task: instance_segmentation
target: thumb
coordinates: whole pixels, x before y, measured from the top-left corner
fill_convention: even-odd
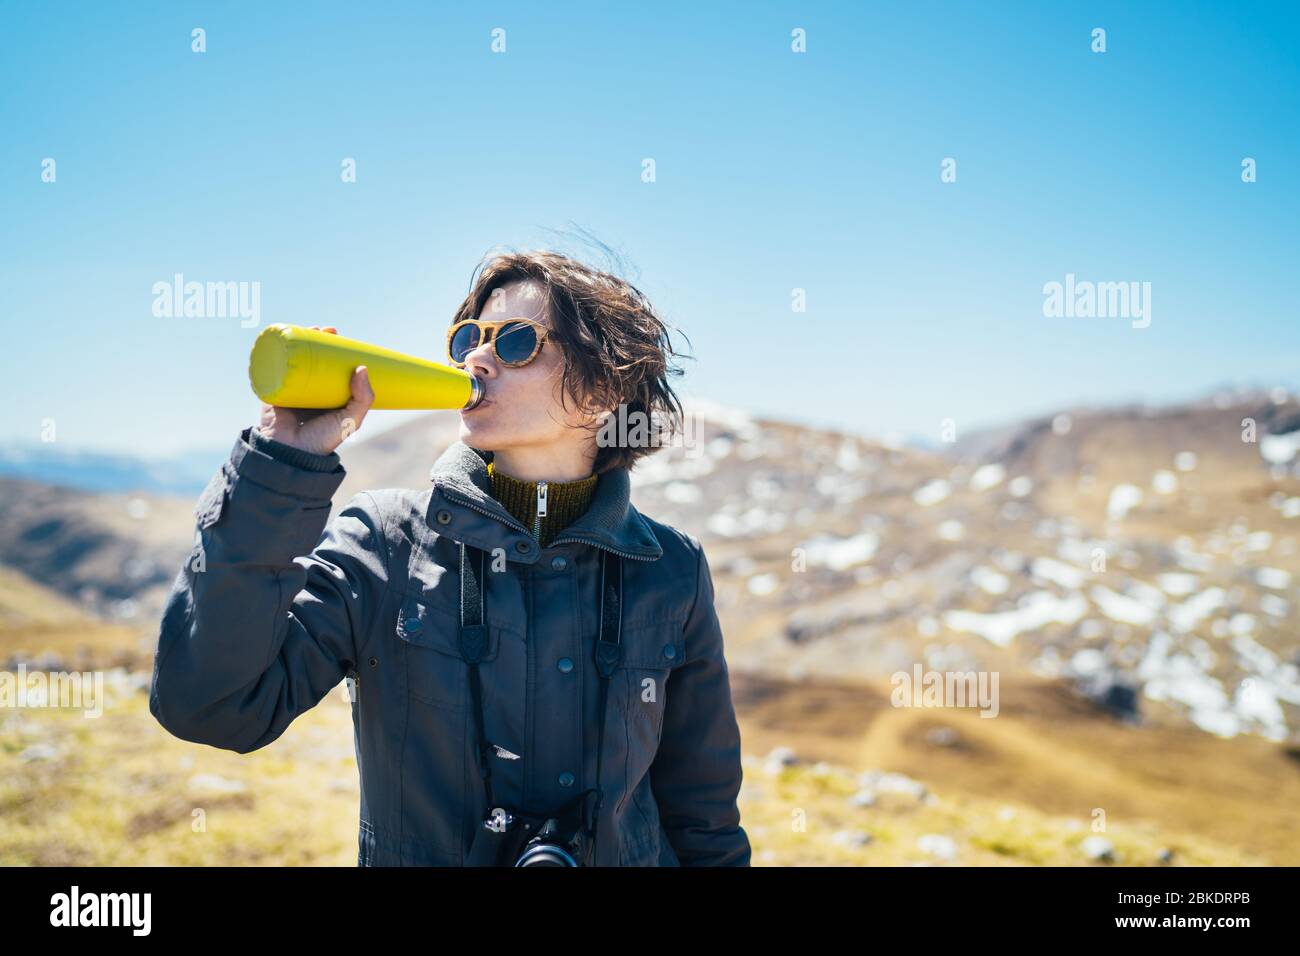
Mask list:
[[[359,428],[375,399],[375,394],[369,380],[367,366],[358,366],[351,380],[351,399],[341,412],[346,435]],[[352,425],[348,431],[348,422]]]
[[[352,401],[348,404],[361,403],[367,409],[372,405],[375,399],[375,394],[369,379],[367,366],[362,365],[355,368],[351,384]]]

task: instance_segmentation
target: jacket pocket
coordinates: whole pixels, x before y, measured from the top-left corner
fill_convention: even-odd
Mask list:
[[[482,781],[479,776],[474,751],[472,719],[467,708],[451,708],[412,697],[409,706],[409,719],[402,745],[400,772],[402,835],[399,858],[411,865],[460,865],[472,833],[473,813],[483,813]],[[421,653],[436,654],[431,650],[420,648]]]
[[[464,658],[460,644],[459,614],[412,595],[404,595],[397,619],[396,634],[405,646],[407,689],[413,698],[437,706],[457,710],[469,706],[469,662]],[[499,631],[493,627],[487,627],[488,645],[482,659],[485,663],[495,658],[499,648]]]
[[[658,624],[642,626],[623,632],[621,658],[615,677],[621,672],[630,685],[632,692],[624,696],[625,711],[629,717],[661,724],[666,697],[667,684],[673,670],[683,663],[685,650],[683,622],[665,622]]]
[[[684,621],[671,621],[625,630],[622,636],[622,658],[612,677],[610,694],[618,697],[627,735],[627,785],[629,793],[637,787],[652,763],[660,741],[672,673],[685,662]]]

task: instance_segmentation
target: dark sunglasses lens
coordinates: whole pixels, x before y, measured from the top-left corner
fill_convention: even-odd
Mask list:
[[[522,363],[531,356],[537,344],[537,336],[535,328],[529,324],[515,322],[503,325],[497,333],[495,341],[498,358],[507,365]]]
[[[466,322],[454,334],[451,341],[450,356],[454,362],[464,362],[468,353],[478,346],[480,335],[479,328],[475,325]]]

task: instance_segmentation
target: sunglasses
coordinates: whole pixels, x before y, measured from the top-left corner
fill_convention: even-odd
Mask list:
[[[450,363],[456,367],[463,367],[468,354],[485,341],[490,343],[498,361],[506,367],[520,367],[528,364],[538,355],[551,329],[528,318],[517,317],[503,320],[489,320],[467,319],[448,328],[447,351]]]

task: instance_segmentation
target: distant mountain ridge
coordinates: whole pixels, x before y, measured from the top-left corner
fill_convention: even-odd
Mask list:
[[[964,437],[938,452],[882,443],[854,434],[753,417],[735,408],[698,404],[688,439],[645,458],[632,473],[633,503],[646,514],[695,535],[706,545],[733,666],[797,680],[803,675],[872,680],[914,667],[1061,678],[1102,707],[1128,719],[1182,722],[1225,736],[1251,732],[1286,740],[1300,728],[1300,405],[1284,393],[1223,394],[1180,406],[1073,409]],[[104,494],[0,477],[0,561],[108,616],[155,629],[162,600],[192,540],[195,492],[182,495]],[[458,414],[443,410],[339,449],[348,475],[333,500],[337,507],[365,488],[428,486],[430,465],[458,435]],[[1249,441],[1242,420],[1255,423]]]
[[[139,491],[160,494],[198,494],[229,451],[229,446],[196,451],[155,459],[130,454],[71,450],[58,443],[23,443],[0,446],[0,476],[98,492],[116,492]]]

